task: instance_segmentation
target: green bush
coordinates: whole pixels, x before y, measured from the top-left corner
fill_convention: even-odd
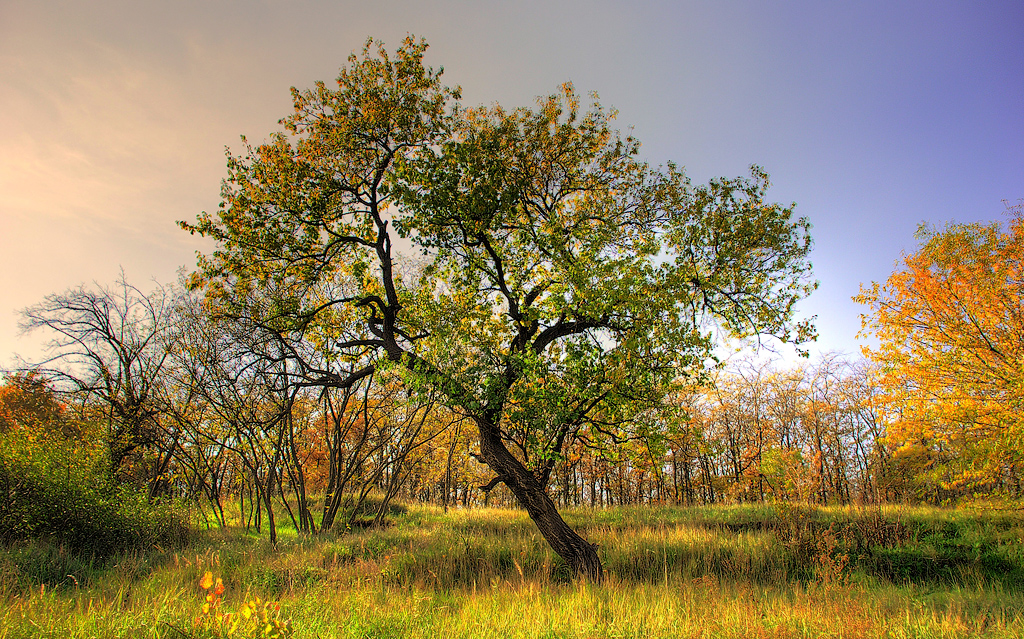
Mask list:
[[[169,504],[151,504],[142,496],[128,489],[114,487],[106,476],[107,463],[101,446],[52,434],[47,436],[25,429],[13,429],[0,435],[0,542],[8,543],[29,539],[49,539],[75,552],[101,556],[159,545],[177,545],[184,541],[187,534],[187,525]]]

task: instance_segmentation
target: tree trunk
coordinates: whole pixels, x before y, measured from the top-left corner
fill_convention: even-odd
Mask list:
[[[574,577],[599,582],[602,578],[602,566],[595,546],[582,538],[565,523],[539,480],[517,459],[510,453],[501,440],[499,430],[485,418],[476,418],[480,434],[481,455],[489,466],[513,493],[520,504],[526,511],[552,549],[565,561]]]
[[[272,545],[276,547],[277,539],[276,522],[272,502],[274,486],[275,473],[272,466],[267,475],[267,483],[263,493],[267,515],[267,519],[269,531],[269,538]],[[278,462],[275,456],[274,465]]]

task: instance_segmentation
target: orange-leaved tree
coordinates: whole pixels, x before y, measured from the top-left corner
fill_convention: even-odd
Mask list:
[[[66,416],[65,406],[56,398],[45,377],[34,371],[9,374],[4,384],[0,386],[0,434],[13,430],[28,430],[38,435],[57,433],[70,437],[78,435],[80,425]]]
[[[865,349],[866,354],[884,367],[883,383],[894,415],[900,416],[890,428],[890,443],[896,446],[896,461],[912,466],[922,484],[933,490],[932,496],[960,494],[973,489],[1019,492],[1021,464],[1024,460],[1022,407],[1024,402],[1024,224],[1020,206],[1016,206],[1008,224],[950,224],[939,230],[921,226],[918,251],[906,257],[885,283],[863,287],[855,300],[868,306],[871,312],[863,316],[863,333],[876,335],[879,347]]]

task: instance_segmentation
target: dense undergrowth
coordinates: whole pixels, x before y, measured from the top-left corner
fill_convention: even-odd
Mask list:
[[[569,511],[566,518],[598,546],[608,577],[601,585],[574,583],[523,513],[504,510],[440,510],[418,506],[394,513],[387,526],[305,538],[285,530],[277,547],[240,528],[202,532],[183,550],[166,549],[89,559],[50,543],[13,543],[0,556],[0,637],[206,637],[226,634],[226,627],[203,622],[204,590],[198,585],[208,571],[225,587],[218,614],[237,615],[253,602],[280,602],[280,619],[290,619],[295,637],[712,637],[891,636],[895,637],[1014,636],[1024,635],[1024,519],[1014,511],[948,510],[918,508],[832,509],[788,505],[693,508],[643,507]]]
[[[14,429],[0,433],[0,543],[15,546],[14,555],[33,557],[58,556],[100,558],[147,549],[155,546],[178,547],[188,542],[189,529],[185,509],[176,507],[171,501],[150,501],[145,494],[112,480],[105,452],[100,444],[27,429]],[[38,568],[48,560],[33,561],[33,573],[46,574],[47,570]]]

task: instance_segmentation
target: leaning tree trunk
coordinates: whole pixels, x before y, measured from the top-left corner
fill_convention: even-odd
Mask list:
[[[567,563],[574,577],[599,582],[602,578],[602,565],[594,544],[587,542],[566,524],[541,483],[521,462],[512,455],[501,440],[498,428],[487,419],[476,418],[480,434],[481,456],[501,481],[506,484],[526,511],[552,549]]]

